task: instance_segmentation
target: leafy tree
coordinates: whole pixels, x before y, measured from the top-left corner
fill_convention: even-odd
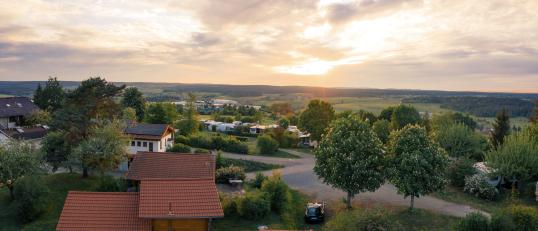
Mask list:
[[[504,140],[507,135],[509,135],[510,131],[510,126],[508,113],[506,109],[503,109],[497,114],[495,122],[493,126],[493,130],[490,135],[490,138],[491,142],[495,148],[497,148],[504,143]]]
[[[401,129],[407,125],[409,124],[414,125],[414,124],[418,124],[421,122],[421,118],[419,113],[413,106],[409,105],[400,105],[396,107],[395,107],[392,114],[390,121],[391,121],[391,127],[393,130],[397,130]]]
[[[384,144],[387,143],[388,140],[390,135],[390,123],[386,120],[382,119],[374,122],[372,126],[373,131],[375,132],[377,136]]]
[[[411,196],[411,201],[410,208],[414,209],[414,198],[434,192],[443,188],[447,181],[445,176],[448,163],[448,159],[442,149],[435,143],[430,140],[425,129],[417,125],[407,125],[402,129],[391,134],[389,145],[389,153],[390,157],[389,166],[389,180],[396,186],[399,194],[403,194],[406,197]]]
[[[65,93],[59,81],[55,78],[49,77],[48,81],[45,83],[45,87],[43,89],[40,83],[34,93],[33,102],[39,107],[44,110],[54,111],[62,107],[65,97]]]
[[[147,123],[158,124],[172,124],[177,120],[178,116],[176,109],[174,105],[169,103],[151,103],[153,104],[149,104],[145,114],[145,120]]]
[[[393,111],[394,111],[396,107],[394,106],[389,106],[381,111],[379,117],[378,115],[378,119],[382,120],[383,119],[388,121],[391,122]]]
[[[51,123],[52,119],[51,113],[45,110],[34,110],[29,116],[25,118],[25,124],[32,126],[39,125],[37,124],[43,125],[47,125]]]
[[[270,107],[271,112],[277,116],[282,115],[284,116],[293,114],[293,107],[288,103],[273,103]]]
[[[534,107],[531,113],[531,116],[529,118],[529,122],[533,123],[534,124],[538,123],[538,100],[535,100],[534,103]]]
[[[88,137],[93,127],[97,126],[100,120],[111,120],[114,118],[118,118],[121,111],[119,105],[115,102],[114,98],[120,95],[125,86],[116,86],[103,79],[96,77],[82,81],[79,87],[72,91],[67,93],[65,103],[63,107],[55,111],[53,117],[52,126],[54,129],[66,132],[66,141],[71,151]],[[87,169],[83,167],[83,177],[87,176]]]
[[[316,158],[316,163],[313,171],[326,183],[347,192],[347,207],[351,209],[351,201],[354,196],[359,193],[369,191],[374,191],[380,187],[384,182],[384,173],[383,169],[384,159],[381,142],[367,123],[356,116],[345,118],[341,118],[336,120],[332,123],[327,135],[323,137],[318,147],[314,150]]]
[[[138,121],[142,121],[144,119],[145,109],[145,100],[142,93],[135,87],[130,87],[125,89],[121,103],[123,107],[129,107],[135,109],[136,113],[136,116]]]
[[[16,141],[9,141],[5,144],[0,146],[0,183],[4,184],[9,189],[11,198],[15,198],[14,192],[13,192],[15,184],[19,178],[34,173],[39,170],[38,168],[40,164],[39,156],[37,154],[37,150],[28,142],[14,140]]]
[[[435,115],[433,118],[432,123],[433,129],[436,130],[442,129],[444,127],[449,126],[455,124],[463,124],[467,126],[469,128],[474,131],[478,126],[477,122],[471,117],[468,115],[463,114],[458,112],[446,112],[444,113]]]
[[[279,145],[278,141],[272,138],[271,136],[267,135],[261,135],[263,136],[258,136],[257,141],[257,146],[262,154],[272,154],[278,151]]]
[[[299,121],[299,127],[301,130],[305,130],[310,133],[313,140],[320,141],[322,134],[324,134],[326,129],[334,118],[335,114],[333,107],[328,103],[324,101],[316,100],[311,100],[308,105],[306,109],[300,114]]]
[[[47,205],[45,198],[49,192],[48,188],[42,180],[38,176],[34,176],[30,175],[22,178],[18,183],[17,188],[15,188],[14,193],[16,199],[14,204],[14,208],[17,215],[18,220],[23,223],[28,223],[36,219],[46,211]]]
[[[291,115],[286,118],[289,120],[289,124],[292,125],[293,125],[297,126],[299,122],[299,118],[295,115]]]
[[[499,146],[498,148],[487,153],[485,159],[488,166],[495,170],[495,174],[507,177],[514,177],[523,182],[534,177],[538,177],[538,146],[528,134],[514,134],[507,137],[503,145]]]
[[[284,118],[283,118],[279,120],[279,126],[282,128],[287,129],[289,127],[290,123],[290,121],[288,119]]]
[[[184,118],[181,120],[176,124],[176,128],[178,128],[180,134],[183,135],[187,136],[196,133],[199,129],[200,124],[196,107],[196,99],[194,94],[190,93],[188,94],[189,98],[187,102],[186,106],[184,109]]]
[[[361,109],[356,113],[362,120],[370,122],[368,123],[370,124],[374,124],[372,123],[376,122],[377,118],[372,112],[366,111]]]
[[[476,170],[474,167],[474,163],[475,162],[470,159],[466,158],[460,158],[458,159],[453,161],[450,165],[448,169],[448,174],[450,179],[450,183],[455,186],[457,187],[461,187],[465,186],[465,178],[472,175],[476,174]]]
[[[485,137],[473,131],[464,124],[452,124],[441,127],[434,131],[433,137],[436,142],[439,143],[442,148],[446,150],[450,157],[465,157],[473,159],[479,161],[483,161],[484,152],[487,147],[487,141]]]
[[[128,143],[128,139],[126,135],[124,135],[122,126],[118,121],[113,121],[100,126],[95,127],[87,138],[74,150],[73,155],[82,167],[87,169],[98,170],[102,176],[105,171],[115,169],[124,159],[126,152],[126,144]]]
[[[71,151],[68,142],[67,144],[66,133],[61,131],[52,131],[47,134],[42,141],[42,145],[41,149],[44,154],[44,161],[52,166],[52,172],[55,172],[64,162],[68,160],[68,157]]]
[[[121,117],[122,115],[122,121],[126,124],[131,123],[137,121],[137,117],[135,108],[127,107],[123,109],[122,112]]]

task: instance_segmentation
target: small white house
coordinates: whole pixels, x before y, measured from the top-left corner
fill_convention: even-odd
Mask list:
[[[266,128],[266,126],[262,125],[255,125],[250,127],[250,133],[253,134],[260,134],[264,133],[264,132]]]
[[[170,126],[166,124],[135,124],[128,127],[123,132],[131,138],[128,150],[129,150],[129,154],[135,154],[138,152],[165,152],[167,148],[173,146],[173,135],[174,129]]]

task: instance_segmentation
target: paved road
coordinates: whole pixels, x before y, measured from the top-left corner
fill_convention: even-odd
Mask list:
[[[289,186],[308,194],[320,200],[339,200],[347,195],[344,192],[333,188],[321,182],[314,173],[313,169],[315,162],[313,155],[307,154],[292,150],[285,150],[302,158],[294,159],[270,157],[245,155],[226,153],[222,153],[223,156],[228,158],[252,160],[266,163],[277,164],[285,166],[281,171],[283,179]],[[414,200],[416,207],[438,212],[453,216],[462,217],[471,212],[479,211],[468,206],[449,202],[429,196],[425,196]],[[390,184],[385,184],[375,192],[363,193],[355,197],[355,201],[358,200],[369,203],[383,203],[400,206],[409,206],[409,199],[404,199],[402,195],[398,195],[394,186]],[[252,178],[256,173],[249,173],[246,177]],[[270,175],[273,171],[267,171],[263,174]]]

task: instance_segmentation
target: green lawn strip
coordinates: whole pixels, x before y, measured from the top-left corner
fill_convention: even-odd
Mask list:
[[[313,149],[309,148],[289,148],[289,150],[291,150],[302,153],[307,154],[313,155],[314,153],[313,154]]]
[[[265,156],[270,157],[289,158],[293,159],[297,159],[301,158],[300,156],[289,153],[282,149],[278,149],[277,152],[271,154],[265,153],[260,153],[260,150],[256,147],[256,143],[255,141],[253,142],[248,142],[249,150],[249,155]]]
[[[65,198],[66,198],[68,191],[93,191],[97,183],[97,177],[90,177],[86,179],[82,179],[80,174],[59,173],[57,174],[42,176],[43,180],[50,190],[46,200],[48,204],[48,207],[46,212],[36,220],[28,224],[24,225],[17,223],[15,213],[10,209],[4,209],[11,206],[7,189],[0,189],[0,216],[0,230],[55,230],[55,228],[62,210]]]
[[[264,171],[281,168],[283,167],[282,165],[270,164],[254,161],[238,159],[234,159],[222,157],[222,162],[224,167],[227,167],[232,165],[241,167],[247,172]]]
[[[502,199],[498,201],[488,201],[463,192],[462,190],[452,186],[447,186],[444,191],[442,191],[432,194],[433,196],[447,201],[456,203],[461,204],[465,204],[477,209],[490,213],[495,212],[509,205],[509,203],[506,199]]]
[[[406,208],[402,208],[392,212],[394,214],[390,217],[393,218],[395,222],[399,224],[406,230],[418,230],[444,231],[455,230],[455,226],[456,226],[460,220],[460,218],[445,215],[431,212],[424,210],[420,209],[416,209],[412,212]]]

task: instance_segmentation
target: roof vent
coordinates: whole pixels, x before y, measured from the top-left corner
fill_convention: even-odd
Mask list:
[[[22,104],[21,103],[17,103],[18,108],[19,107],[22,107]]]
[[[12,106],[10,104],[6,104],[7,108],[8,107]]]

